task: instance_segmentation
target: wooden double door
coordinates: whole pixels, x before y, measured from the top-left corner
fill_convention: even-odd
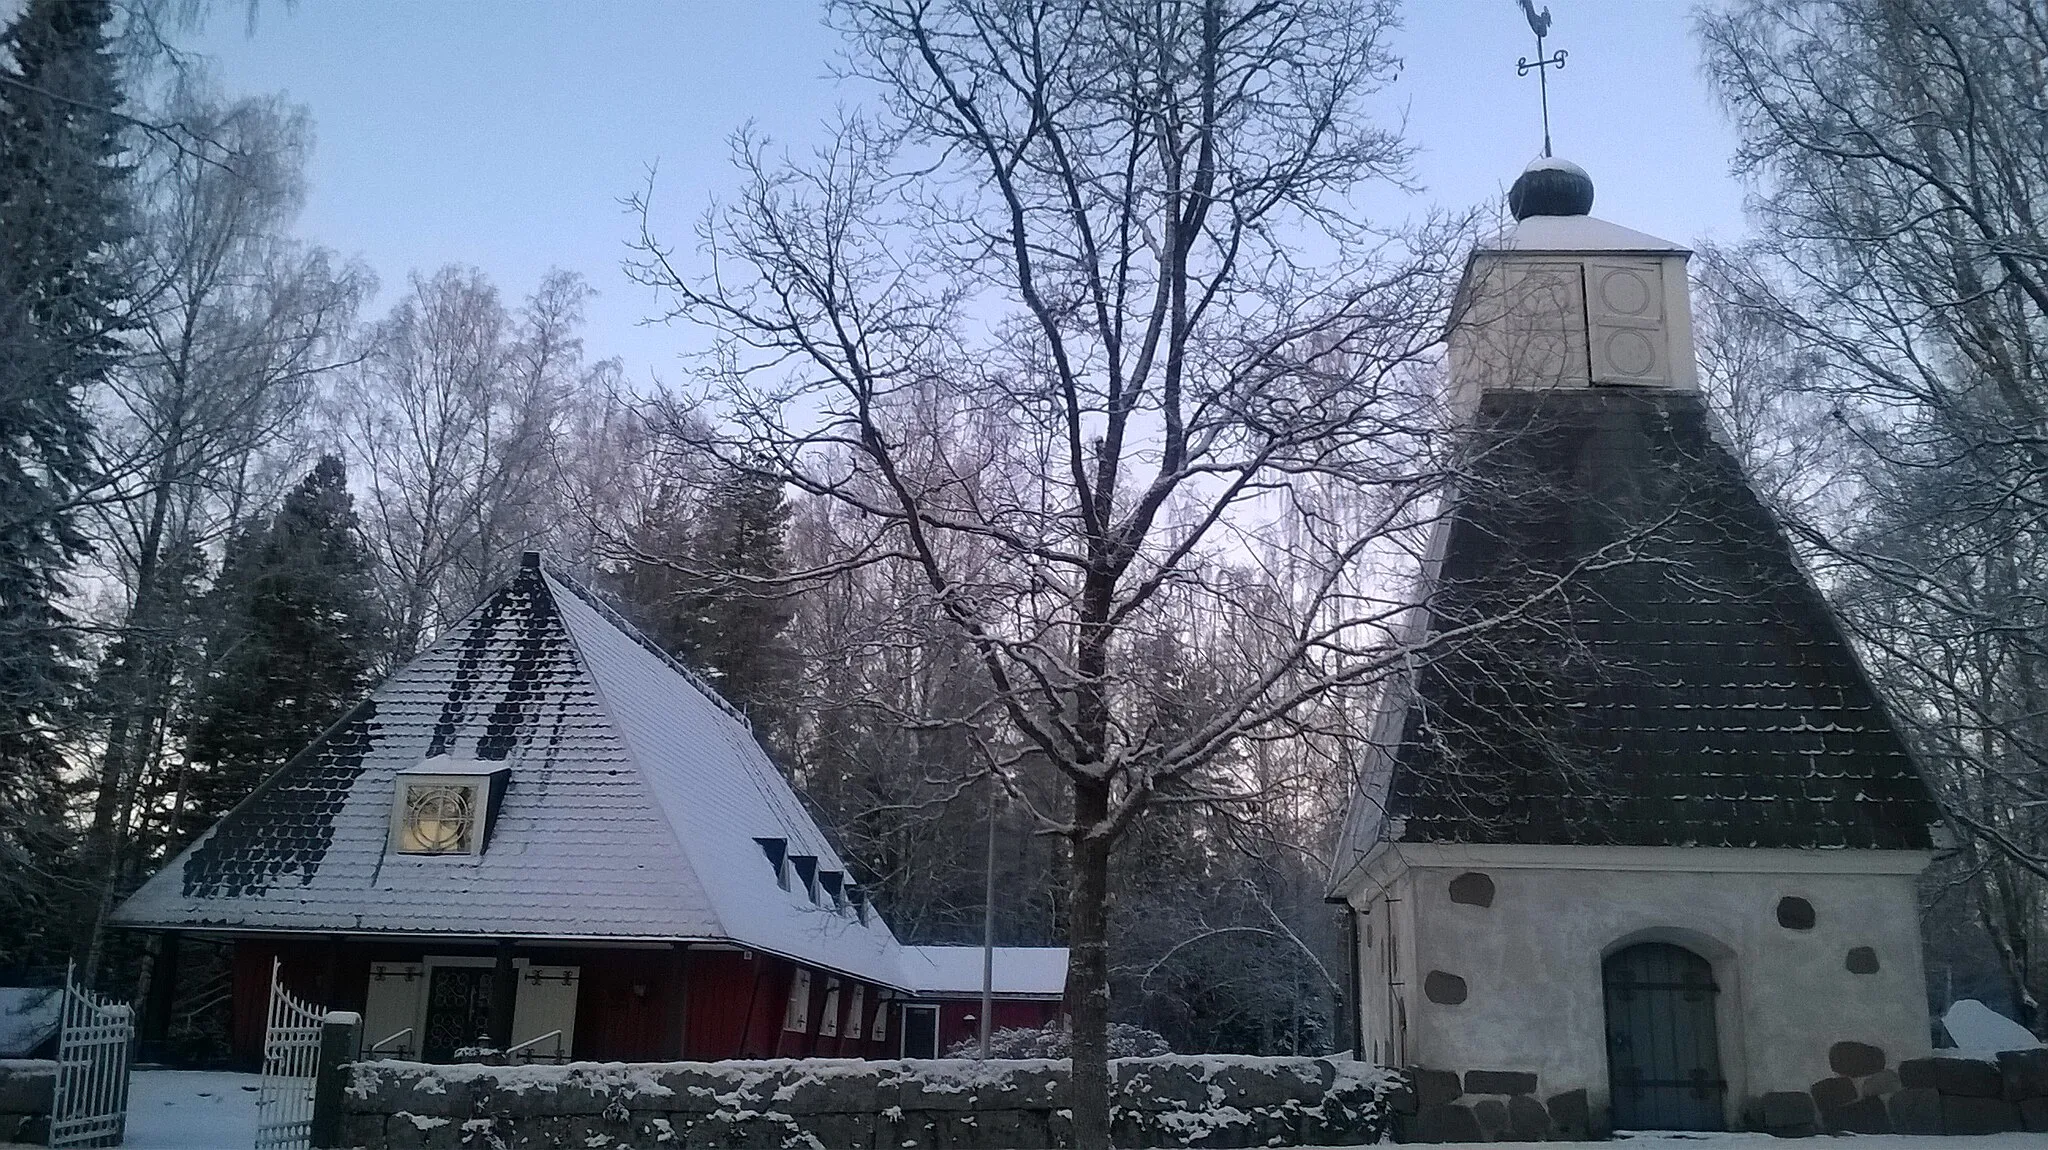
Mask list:
[[[1716,1014],[1718,990],[1709,961],[1682,947],[1665,943],[1642,943],[1618,951],[1604,960],[1603,967],[1612,1126],[1618,1130],[1723,1130],[1726,1084],[1720,1066]]]

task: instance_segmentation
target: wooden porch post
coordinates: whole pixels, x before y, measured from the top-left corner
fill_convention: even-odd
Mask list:
[[[181,933],[176,931],[164,931],[156,935],[156,945],[151,964],[148,989],[141,1019],[139,1054],[143,1061],[159,1061],[163,1059],[172,1017],[180,953]]]
[[[509,939],[500,939],[497,944],[491,987],[491,999],[488,1020],[488,1044],[500,1052],[511,1046],[518,984],[514,963],[514,941]]]

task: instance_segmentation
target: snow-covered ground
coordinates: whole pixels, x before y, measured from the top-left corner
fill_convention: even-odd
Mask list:
[[[126,1150],[240,1150],[252,1146],[256,1124],[257,1075],[216,1072],[138,1071],[132,1077]],[[1730,1133],[1726,1134],[1636,1134],[1621,1142],[1551,1143],[1477,1143],[1443,1147],[1438,1150],[1744,1150],[1760,1150],[1789,1144],[1762,1134]],[[1824,1139],[1796,1143],[1820,1148],[1839,1144],[1846,1150],[1940,1150],[1951,1146],[1964,1150],[2048,1150],[2048,1134],[2010,1134],[1965,1138],[1893,1136],[1857,1136],[1851,1143]]]
[[[253,1145],[257,1121],[258,1074],[161,1070],[135,1072],[131,1078],[129,1114],[125,1150],[245,1150]]]

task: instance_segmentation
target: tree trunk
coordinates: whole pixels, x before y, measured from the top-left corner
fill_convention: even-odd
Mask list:
[[[1075,786],[1076,833],[1072,841],[1068,935],[1070,955],[1065,996],[1071,1023],[1071,1107],[1075,1150],[1109,1150],[1110,1094],[1108,1031],[1110,1008],[1106,935],[1110,842],[1098,833],[1108,814],[1109,796],[1107,784],[1091,783]]]

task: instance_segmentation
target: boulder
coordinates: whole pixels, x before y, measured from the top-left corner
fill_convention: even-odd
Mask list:
[[[1932,1087],[1906,1087],[1885,1099],[1895,1133],[1925,1136],[1942,1134],[1941,1097]]]
[[[1859,1080],[1860,1093],[1866,1097],[1877,1097],[1888,1096],[1902,1089],[1903,1085],[1897,1072],[1892,1070],[1884,1070]]]
[[[1459,1076],[1453,1072],[1413,1068],[1409,1073],[1420,1107],[1426,1108],[1455,1101],[1462,1095],[1463,1089]]]
[[[1502,1140],[1510,1130],[1510,1117],[1506,1102],[1495,1098],[1486,1098],[1475,1103],[1472,1108],[1473,1114],[1484,1137],[1489,1140]]]
[[[1944,1095],[1941,1100],[1942,1132],[1947,1135],[1971,1135],[2010,1132],[2020,1130],[2020,1113],[2017,1105],[1998,1098]]]
[[[1415,1124],[1418,1142],[1471,1142],[1483,1140],[1481,1128],[1471,1108],[1457,1103],[1447,1103],[1431,1106],[1426,1106],[1418,1113]]]
[[[1893,1126],[1883,1098],[1874,1096],[1855,1100],[1824,1114],[1830,1131],[1858,1134],[1888,1134],[1893,1132]]]
[[[1529,1095],[1516,1095],[1507,1101],[1510,1134],[1514,1140],[1529,1142],[1546,1140],[1550,1133],[1550,1117],[1544,1105]]]
[[[1996,1055],[2004,1086],[2003,1096],[2011,1101],[2048,1097],[2048,1047],[2024,1050],[2003,1052]]]
[[[1815,1105],[1824,1117],[1832,1110],[1839,1109],[1856,1100],[1859,1096],[1856,1080],[1848,1077],[1836,1076],[1816,1081],[1810,1089]]]
[[[1829,1066],[1838,1074],[1850,1077],[1860,1077],[1878,1072],[1886,1067],[1887,1059],[1884,1051],[1877,1046],[1855,1041],[1841,1041],[1831,1046],[1829,1052]]]
[[[1557,1137],[1564,1140],[1583,1140],[1591,1137],[1591,1128],[1589,1098],[1586,1089],[1580,1088],[1552,1095],[1546,1105],[1552,1127]]]
[[[1534,1073],[1488,1070],[1472,1070],[1466,1072],[1463,1078],[1463,1092],[1470,1094],[1496,1094],[1501,1095],[1534,1094],[1538,1084],[1538,1076]]]
[[[1803,1091],[1778,1091],[1763,1094],[1756,1105],[1757,1123],[1763,1131],[1774,1135],[1790,1137],[1807,1136],[1818,1132],[1817,1116],[1812,1095]]]

